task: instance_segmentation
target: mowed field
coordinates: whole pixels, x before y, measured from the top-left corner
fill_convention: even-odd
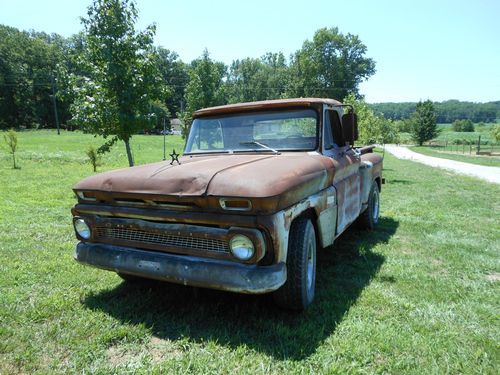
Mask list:
[[[441,148],[426,146],[412,146],[408,147],[413,151],[429,156],[453,160],[468,163],[479,165],[487,166],[500,167],[500,156],[474,155],[475,151],[472,151],[472,154],[457,152],[446,151]],[[467,151],[469,148],[467,145]]]
[[[491,133],[493,128],[496,124],[491,123],[483,124],[475,124],[475,132],[454,132],[452,124],[438,124],[439,135],[430,143],[434,143],[434,146],[412,146],[411,149],[416,152],[426,155],[479,165],[488,166],[500,167],[500,157],[496,156],[479,155],[475,155],[477,148],[477,142],[480,136],[482,142],[488,142],[488,145],[482,144],[480,148],[484,151],[491,151],[500,152],[500,145],[493,140]],[[410,143],[414,143],[410,139],[404,139]],[[406,138],[408,138],[410,134],[404,133]],[[461,145],[468,142],[472,144]],[[461,142],[458,145],[453,142]]]
[[[138,373],[283,374],[334,373],[497,374],[500,366],[500,186],[460,176],[407,161],[399,161],[386,153],[380,225],[376,231],[369,232],[351,228],[337,240],[335,246],[321,251],[318,258],[317,293],[315,303],[305,313],[291,313],[277,309],[269,296],[249,296],[157,283],[134,286],[126,285],[116,274],[79,265],[72,259],[75,243],[70,212],[75,200],[71,187],[80,179],[93,173],[85,161],[84,151],[89,144],[100,145],[100,140],[78,133],[40,131],[19,133],[19,170],[11,169],[10,156],[2,149],[0,156],[0,374],[33,373]],[[136,136],[132,140],[137,164],[162,160],[162,136]],[[127,166],[124,147],[118,144],[105,159],[100,171]],[[183,141],[177,136],[168,136],[168,151],[182,149]]]
[[[452,141],[457,139],[462,140],[477,141],[479,136],[481,136],[481,140],[491,142],[493,141],[492,137],[491,132],[496,123],[484,123],[474,124],[474,132],[457,132],[453,130],[453,125],[449,123],[437,124],[439,133],[435,140],[442,141]]]

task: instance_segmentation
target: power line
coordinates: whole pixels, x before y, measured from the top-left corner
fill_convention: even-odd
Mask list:
[[[35,87],[47,87],[51,88],[53,84],[49,83],[1,83],[0,86],[7,87],[20,87],[24,86]],[[238,89],[258,91],[263,91],[281,90],[281,91],[289,89],[291,87],[255,87],[236,85]],[[314,87],[312,88],[308,87],[308,90],[322,90],[331,91],[341,89],[351,89],[354,87],[333,86],[335,87]],[[167,85],[168,87],[185,89],[189,85]]]
[[[10,87],[27,86],[33,86],[50,87],[53,85],[50,83],[10,83],[2,83],[0,86]]]

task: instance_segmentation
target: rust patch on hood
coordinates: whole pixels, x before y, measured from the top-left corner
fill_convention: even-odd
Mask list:
[[[267,198],[267,209],[275,209],[288,206],[332,184],[335,167],[330,158],[301,152],[294,152],[277,155],[262,154],[240,155],[221,155],[185,156],[180,159],[181,165],[171,165],[167,161],[113,171],[89,177],[75,185],[74,190],[111,192],[115,193],[163,195],[181,197],[212,196],[228,197]]]
[[[204,195],[211,180],[216,174],[226,169],[268,158],[270,155],[233,155],[229,156],[214,156],[184,157],[180,158],[181,165],[171,165],[167,161],[112,171],[88,177],[75,185],[74,190],[92,190],[110,192],[118,192],[144,194],[152,194],[182,196],[199,196]]]

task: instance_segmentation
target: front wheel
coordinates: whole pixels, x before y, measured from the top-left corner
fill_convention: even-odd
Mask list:
[[[316,238],[314,226],[308,218],[298,218],[291,226],[289,239],[287,261],[287,280],[283,286],[274,293],[274,301],[281,307],[294,310],[303,310],[313,302],[315,292],[316,270]]]
[[[363,227],[367,229],[374,229],[377,224],[379,219],[380,201],[380,194],[377,182],[374,180],[369,194],[368,205],[367,209],[360,215],[360,222]]]

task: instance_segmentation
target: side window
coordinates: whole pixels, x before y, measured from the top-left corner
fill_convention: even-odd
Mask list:
[[[333,138],[331,124],[329,111],[325,111],[324,122],[324,148],[325,150],[329,150],[333,148],[333,143],[334,145]]]
[[[334,110],[330,110],[329,112],[328,110],[330,117],[329,115],[331,126],[331,131],[333,136],[333,140],[335,144],[341,147],[345,145],[345,143],[343,140],[341,123],[338,114],[338,112]]]

